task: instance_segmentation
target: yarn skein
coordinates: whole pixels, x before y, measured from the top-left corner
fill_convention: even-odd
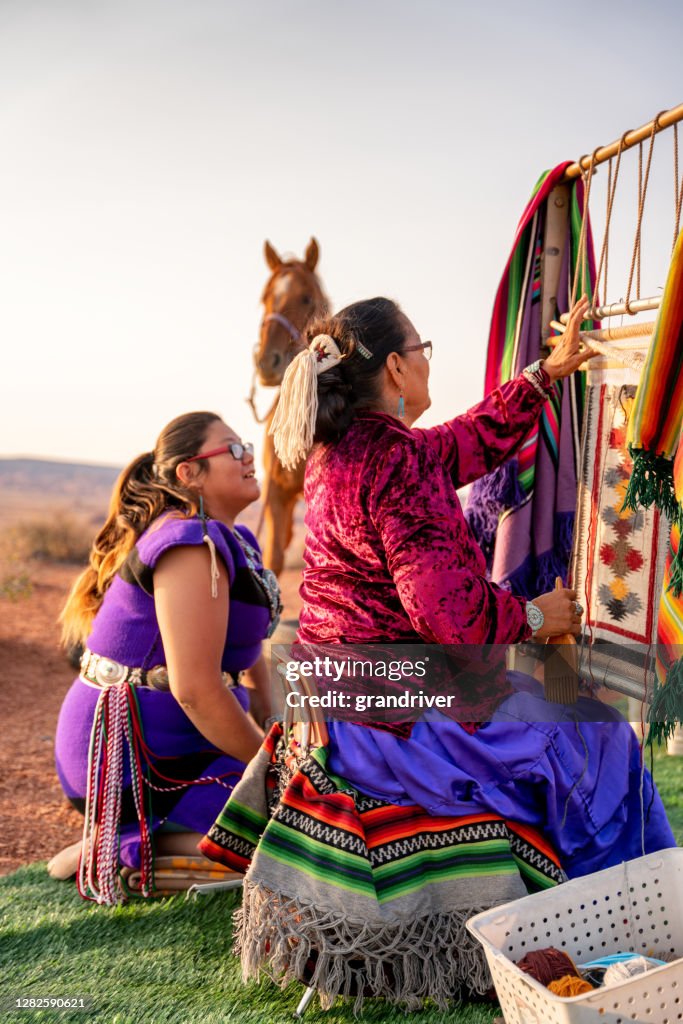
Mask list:
[[[551,982],[560,980],[568,976],[579,977],[578,972],[571,958],[564,952],[553,947],[549,947],[532,951],[526,954],[517,964],[520,969],[548,988]]]
[[[593,986],[587,981],[579,977],[568,975],[557,980],[552,981],[548,986],[549,991],[558,996],[565,998],[570,998],[574,996],[594,991]]]
[[[606,986],[622,982],[652,969],[655,965],[643,956],[638,956],[629,960],[613,964],[606,969],[602,984]]]

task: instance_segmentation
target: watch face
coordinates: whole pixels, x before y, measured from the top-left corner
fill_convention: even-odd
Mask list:
[[[543,626],[544,620],[544,616],[541,610],[535,605],[533,603],[529,602],[526,607],[527,617],[527,622],[534,633]]]

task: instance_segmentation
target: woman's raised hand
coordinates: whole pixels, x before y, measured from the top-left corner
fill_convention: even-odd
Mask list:
[[[581,631],[581,618],[575,590],[561,588],[534,598],[532,603],[540,609],[544,617],[544,624],[534,635],[535,639],[544,640],[550,637],[568,633],[579,635]]]
[[[588,298],[584,296],[572,306],[565,332],[557,339],[557,343],[548,357],[543,361],[542,366],[553,381],[566,377],[577,370],[582,363],[594,357],[599,354],[593,351],[581,342],[579,335],[580,326],[590,305]]]

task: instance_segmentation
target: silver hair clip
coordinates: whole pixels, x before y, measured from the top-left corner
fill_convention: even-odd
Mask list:
[[[373,359],[373,353],[365,346],[359,341],[356,341],[355,347],[362,357],[368,360]]]

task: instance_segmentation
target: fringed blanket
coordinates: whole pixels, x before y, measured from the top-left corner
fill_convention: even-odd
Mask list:
[[[634,458],[633,472],[627,492],[627,502],[630,507],[655,505],[673,519],[680,515],[680,507],[674,491],[674,457],[678,448],[683,414],[683,230],[677,239],[651,343],[638,390],[627,438]]]
[[[476,522],[478,538],[487,556],[492,579],[529,598],[553,589],[556,576],[566,577],[571,550],[575,510],[578,457],[584,386],[581,374],[576,374],[566,382],[558,382],[541,415],[540,421],[516,457],[473,486],[468,506],[472,511],[466,514],[472,525]],[[548,198],[563,176],[567,162],[541,176],[518,227],[515,242],[496,295],[489,338],[486,375],[487,393],[539,358],[542,339],[541,286]],[[557,290],[555,316],[570,308],[570,283],[575,277],[578,242],[582,224],[583,182],[578,179],[571,188],[569,225]],[[594,268],[591,231],[587,224],[587,280],[580,280],[578,294],[592,295]]]
[[[236,915],[236,941],[246,981],[267,968],[283,985],[296,978],[314,986],[326,1007],[340,994],[355,996],[357,1010],[365,996],[378,996],[414,1009],[430,998],[441,1007],[472,992],[484,994],[492,985],[481,949],[469,936],[464,924],[473,913],[561,882],[565,877],[552,850],[536,831],[485,813],[465,818],[432,817],[417,806],[398,807],[363,795],[327,769],[326,750],[321,748],[283,770],[286,753],[281,726],[275,725],[215,825],[199,846],[205,855],[237,870],[247,870],[242,908]]]
[[[659,611],[657,658],[657,681],[648,719],[650,724],[649,741],[667,739],[683,721],[683,581],[683,546],[679,545],[683,521],[683,445],[679,442],[683,419],[683,230],[676,242],[651,343],[636,397],[627,438],[633,458],[633,470],[625,496],[624,507],[631,509],[656,507],[673,521]]]

